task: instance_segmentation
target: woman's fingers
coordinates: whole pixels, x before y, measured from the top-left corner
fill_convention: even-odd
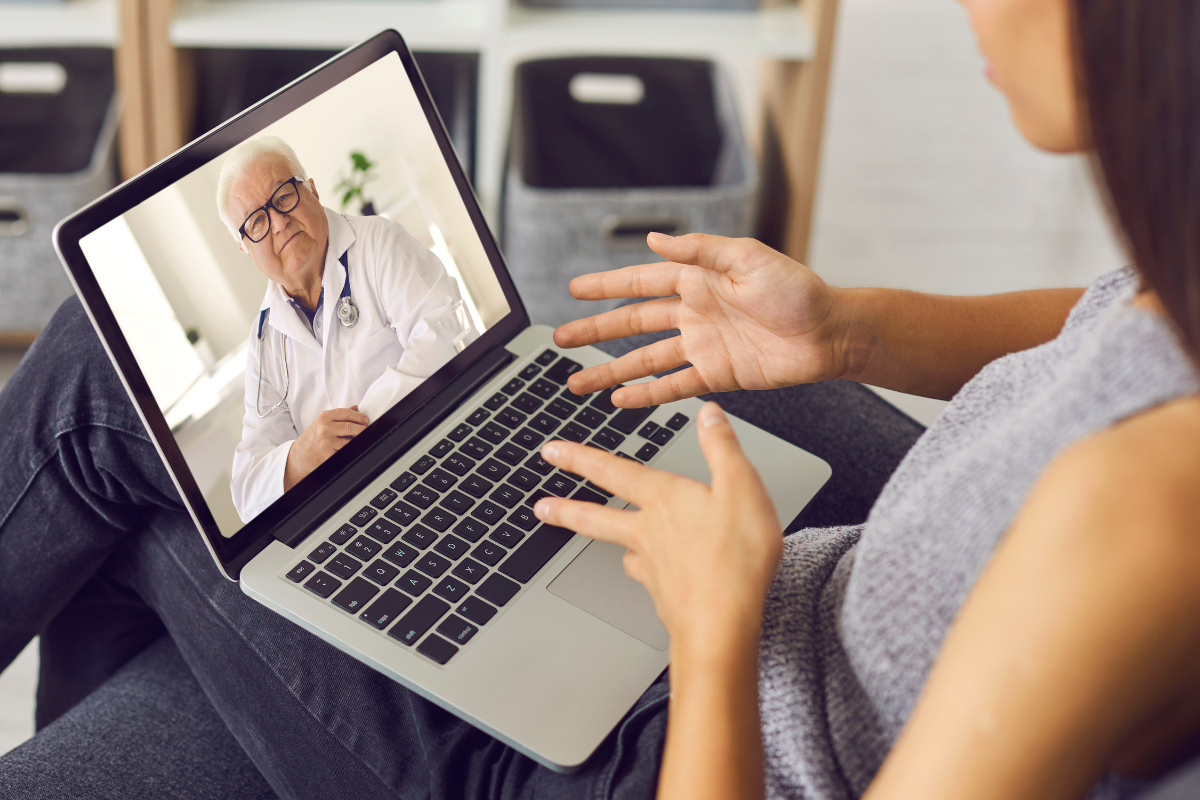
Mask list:
[[[619,457],[594,447],[558,440],[543,445],[541,453],[543,459],[565,471],[581,475],[611,493],[640,506],[663,487],[665,481],[675,477],[663,472],[654,470],[630,459]]]
[[[697,396],[718,389],[709,387],[695,367],[690,368],[676,372],[650,382],[629,385],[616,390],[611,397],[613,404],[621,408],[638,408],[666,403]]]
[[[672,263],[655,262],[602,272],[578,276],[570,281],[568,288],[573,297],[582,300],[592,300],[643,297],[659,297],[677,294],[677,279],[683,265]]]
[[[568,386],[575,394],[584,395],[626,382],[673,369],[686,363],[683,353],[681,337],[676,336],[642,347],[615,360],[583,370],[569,377]]]
[[[761,489],[761,482],[754,467],[744,453],[728,419],[717,402],[708,402],[702,407],[697,420],[697,427],[699,442],[710,469],[713,490],[719,491],[731,489],[737,491],[748,488],[748,481]]]
[[[544,497],[534,507],[535,514],[541,521],[579,533],[590,538],[616,543],[628,547],[632,540],[633,517],[637,512],[616,509],[589,502],[556,497]]]
[[[647,242],[651,249],[671,262],[698,266],[723,272],[729,269],[737,260],[736,255],[743,247],[744,241],[710,234],[694,233],[673,237],[662,234],[653,233],[648,236]]]
[[[562,325],[555,331],[554,340],[558,346],[569,348],[650,332],[669,330],[677,326],[677,317],[680,301],[678,297],[668,297],[625,306],[594,316],[578,320]]]

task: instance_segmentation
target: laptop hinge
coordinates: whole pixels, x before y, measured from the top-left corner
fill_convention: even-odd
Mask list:
[[[316,495],[277,526],[273,534],[276,540],[294,547],[339,509],[364,486],[389,467],[426,434],[451,414],[482,385],[514,360],[515,356],[500,344],[480,358],[470,367],[339,474]]]

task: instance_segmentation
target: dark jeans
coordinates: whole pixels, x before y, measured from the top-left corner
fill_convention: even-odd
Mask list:
[[[38,698],[38,726],[44,726],[92,692],[165,630],[241,750],[279,796],[289,798],[649,797],[654,794],[666,723],[666,675],[653,685],[582,770],[568,777],[549,771],[248,599],[217,571],[77,300],[71,299],[60,309],[0,396],[0,415],[6,430],[0,445],[0,668],[8,664],[34,635],[42,634],[42,672]],[[726,409],[830,461],[834,477],[790,528],[861,522],[889,476],[923,428],[860,385],[837,382],[761,393],[731,393],[720,398]],[[44,797],[60,796],[47,785]]]

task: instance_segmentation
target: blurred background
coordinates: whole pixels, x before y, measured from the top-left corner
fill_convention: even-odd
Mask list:
[[[350,45],[388,26],[399,29],[415,52],[430,90],[536,321],[559,322],[580,312],[563,290],[570,275],[649,260],[643,237],[651,230],[753,235],[805,262],[834,284],[895,286],[933,292],[973,294],[1085,283],[1124,263],[1094,191],[1086,160],[1037,154],[1010,127],[1002,98],[988,85],[964,15],[954,0],[804,0],[798,5],[746,0],[0,0],[0,382],[7,379],[56,306],[72,292],[50,244],[50,229],[67,214]],[[31,736],[37,646],[33,645],[0,676],[0,753]],[[928,425],[944,404],[885,392],[895,403]]]

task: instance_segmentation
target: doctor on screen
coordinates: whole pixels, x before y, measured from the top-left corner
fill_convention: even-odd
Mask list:
[[[217,203],[220,216],[259,271],[269,279],[267,292],[250,331],[242,438],[234,453],[231,487],[234,504],[243,522],[251,520],[477,337],[454,279],[447,274],[440,260],[396,223],[380,217],[348,217],[321,206],[314,181],[308,179],[293,150],[278,137],[260,137],[231,150],[218,178]]]

